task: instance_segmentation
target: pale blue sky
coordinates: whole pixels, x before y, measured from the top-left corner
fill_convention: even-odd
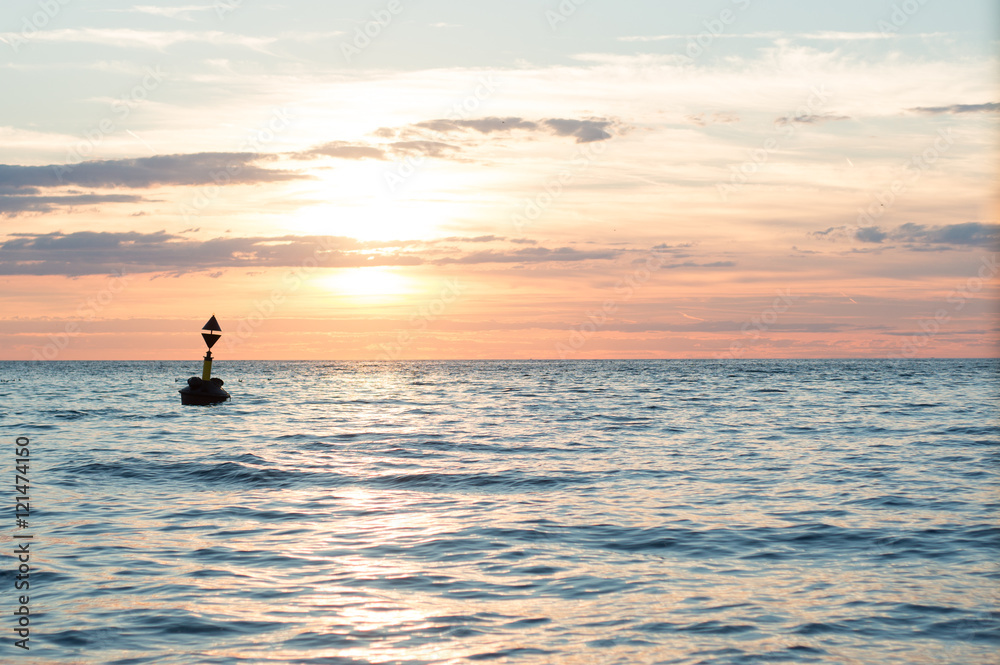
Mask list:
[[[738,0],[647,2],[585,1],[553,29],[550,14],[572,3],[515,0],[504,2],[447,2],[443,0],[398,0],[402,10],[368,47],[348,61],[342,49],[353,42],[355,30],[371,21],[371,12],[386,12],[388,1],[334,2],[240,0],[188,0],[180,3],[104,0],[81,2],[50,0],[49,6],[61,7],[33,39],[17,41],[27,22],[39,15],[39,0],[15,0],[4,4],[0,29],[10,44],[0,44],[0,88],[8,92],[0,117],[2,124],[76,132],[92,120],[96,99],[119,96],[133,84],[136,68],[152,66],[167,70],[175,83],[159,92],[161,97],[196,104],[213,97],[240,94],[236,76],[232,86],[198,85],[197,76],[209,62],[225,62],[236,71],[287,76],[302,72],[355,74],[369,70],[414,71],[438,68],[495,69],[578,65],[583,54],[679,56],[698,54],[692,65],[707,67],[764,58],[778,44],[822,51],[861,61],[906,58],[917,61],[954,62],[990,58],[997,47],[998,4],[987,0],[926,0],[899,28],[891,39],[877,36],[906,3],[884,0],[829,2]],[[727,10],[734,18],[721,35],[693,51],[693,41]]]
[[[567,57],[580,52],[672,53],[678,45],[672,41],[638,43],[618,41],[628,36],[696,35],[728,8],[737,19],[724,30],[727,35],[781,32],[793,39],[803,39],[800,35],[822,31],[862,33],[880,31],[880,21],[892,19],[894,7],[907,4],[893,0],[846,0],[834,3],[785,0],[633,2],[587,0],[553,31],[545,12],[558,10],[560,3],[511,0],[504,2],[457,2],[441,0],[399,0],[403,10],[357,65],[376,67],[413,68],[463,66],[505,66],[520,58],[537,65],[565,62]],[[91,28],[126,28],[136,30],[167,30],[220,31],[258,37],[342,31],[350,32],[370,19],[371,12],[384,10],[389,2],[329,2],[244,0],[234,11],[213,11],[213,1],[200,0],[162,5],[166,7],[193,7],[190,11],[171,18],[133,10],[156,3],[103,0],[84,3],[68,2],[44,29]],[[986,0],[926,0],[897,32],[902,36],[941,32],[953,33],[955,53],[984,54],[996,48],[997,3]],[[282,54],[315,59],[323,66],[345,65],[332,42],[283,44]],[[17,32],[24,18],[38,12],[38,1],[18,0],[5,3],[1,32]],[[74,47],[73,52],[84,59],[121,57],[119,44],[110,39],[104,46]],[[762,45],[762,39],[726,39],[712,49],[748,56]],[[915,53],[922,49],[919,41],[898,40],[889,47]],[[11,60],[47,61],[44,53],[27,52]],[[212,50],[184,49],[183,56],[210,55]],[[173,55],[182,55],[179,49],[167,49]],[[457,27],[431,27],[442,23]]]

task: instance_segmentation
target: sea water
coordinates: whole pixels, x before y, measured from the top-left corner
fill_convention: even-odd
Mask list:
[[[998,488],[1000,365],[996,360],[860,361],[634,361],[217,362],[232,401],[211,407],[181,406],[178,391],[200,362],[0,362],[0,456],[5,476],[0,582],[0,661],[50,663],[878,663],[996,663],[1000,646]],[[16,437],[29,441],[30,507],[15,508]],[[29,541],[30,589],[18,591],[18,547]],[[28,628],[19,627],[20,595],[27,595]]]

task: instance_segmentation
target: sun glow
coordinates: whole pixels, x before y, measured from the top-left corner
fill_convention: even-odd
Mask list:
[[[310,172],[314,179],[289,191],[289,197],[313,201],[314,205],[304,206],[285,217],[284,227],[294,234],[345,236],[363,241],[426,240],[439,235],[458,220],[467,219],[481,212],[479,194],[470,195],[486,186],[479,178],[470,176],[467,167],[427,161],[415,167],[396,161],[367,161],[340,165],[334,170],[314,169]]]
[[[317,283],[324,288],[338,295],[369,301],[383,301],[405,296],[415,291],[415,283],[413,279],[400,274],[396,269],[379,266],[374,267],[346,268],[337,270],[331,274],[318,279]]]

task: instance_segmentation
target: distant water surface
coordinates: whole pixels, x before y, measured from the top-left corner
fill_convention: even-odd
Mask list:
[[[998,487],[1000,366],[996,360],[935,361],[215,362],[234,400],[218,407],[181,407],[178,392],[199,362],[0,362],[0,425],[4,431],[3,463],[12,481],[15,436],[31,438],[32,518],[27,531],[14,528],[12,487],[2,533],[4,553],[13,549],[12,534],[32,532],[31,652],[13,648],[13,557],[3,557],[0,661],[46,663],[649,663],[996,663],[1000,643],[1000,537]]]

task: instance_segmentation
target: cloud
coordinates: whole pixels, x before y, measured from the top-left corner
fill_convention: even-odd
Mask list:
[[[70,185],[111,188],[147,188],[164,185],[191,185],[214,184],[225,174],[225,181],[234,184],[245,184],[303,179],[311,177],[293,172],[261,168],[255,163],[272,160],[276,156],[251,153],[197,153],[193,154],[163,155],[143,158],[83,162],[75,165],[26,166],[0,164],[0,188],[56,187]]]
[[[465,236],[454,236],[442,238],[432,242],[454,242],[475,243],[498,242],[506,240],[505,238],[493,235],[484,235],[482,236],[469,237]]]
[[[115,9],[103,10],[108,12],[125,13],[138,13],[190,21],[194,20],[193,14],[212,11],[218,11],[218,5],[188,5],[172,7],[167,7],[144,5],[139,5],[126,9]]]
[[[889,235],[876,227],[861,227],[855,230],[855,237],[859,242],[876,243],[881,243]]]
[[[483,134],[499,132],[508,132],[516,129],[533,131],[538,129],[538,123],[525,120],[519,117],[487,117],[485,118],[461,120],[439,119],[415,123],[414,127],[445,133],[458,131],[473,130]]]
[[[779,126],[784,126],[792,124],[820,124],[825,122],[836,121],[851,120],[850,116],[826,114],[805,114],[796,116],[788,116],[780,117],[775,120],[775,124]]]
[[[973,222],[941,226],[927,226],[909,223],[899,227],[889,236],[893,240],[902,242],[938,244],[981,246],[996,245],[1000,240],[1000,225],[992,225]]]
[[[387,160],[385,151],[380,148],[370,146],[354,144],[342,141],[334,141],[316,147],[304,152],[296,153],[292,156],[303,158],[313,158],[323,156],[354,160],[366,159]]]
[[[692,115],[687,115],[683,118],[691,123],[701,127],[717,123],[728,124],[740,122],[740,117],[734,114],[728,113],[714,113],[710,116],[703,113]]]
[[[422,140],[410,140],[378,145],[367,145],[338,141],[329,142],[302,152],[292,153],[290,157],[302,159],[310,159],[323,156],[351,160],[373,159],[378,160],[387,160],[394,157],[403,157],[416,154],[440,158],[452,157],[450,153],[457,152],[462,149],[458,146],[438,141]]]
[[[449,151],[457,151],[461,149],[456,146],[436,141],[399,141],[391,144],[391,147],[394,152],[404,155],[416,154],[425,155],[433,157],[441,157],[448,156]]]
[[[577,143],[586,143],[606,140],[613,137],[606,129],[614,124],[610,120],[582,120],[560,119],[549,119],[544,121],[545,125],[549,127],[559,136],[570,136],[575,137]]]
[[[389,138],[408,133],[426,131],[449,134],[472,131],[484,134],[508,133],[517,130],[522,131],[551,133],[559,136],[575,138],[577,143],[585,143],[610,139],[613,135],[607,130],[618,125],[614,120],[604,119],[589,119],[583,120],[556,118],[534,121],[515,116],[505,117],[491,117],[468,119],[433,119],[412,124],[402,130],[383,127],[375,132],[376,136]]]
[[[240,46],[262,52],[267,52],[267,48],[276,42],[276,38],[268,38],[254,37],[219,31],[154,31],[123,28],[69,28],[65,29],[40,30],[31,37],[34,42],[81,43],[122,48],[139,48],[161,50],[176,44],[198,42],[221,46]],[[0,34],[0,38],[15,43],[23,37],[18,33],[6,32]]]
[[[608,250],[584,252],[573,248],[565,247],[554,249],[539,247],[533,247],[509,252],[482,251],[460,257],[452,257],[440,259],[433,262],[440,265],[449,264],[510,263],[531,263],[597,260],[609,260],[618,257],[622,252],[618,250]]]
[[[746,321],[707,321],[690,324],[673,324],[669,322],[663,322],[635,323],[621,329],[639,332],[657,330],[684,332],[730,333],[745,335]],[[826,334],[850,330],[857,327],[839,323],[779,323],[770,324],[767,329],[767,333],[803,333]],[[743,337],[748,341],[754,339],[749,337]]]
[[[258,266],[271,267],[302,265],[310,257],[322,258],[333,264],[344,263],[344,258],[350,256],[356,266],[364,263],[367,255],[350,255],[345,253],[359,249],[358,241],[349,238],[288,236],[273,237],[216,238],[209,240],[192,240],[160,231],[154,233],[85,231],[65,234],[60,232],[44,234],[21,233],[12,235],[0,245],[0,274],[66,275],[107,274],[119,268],[131,273],[154,272],[190,272],[221,268]]]
[[[0,250],[36,250],[40,251],[53,250],[57,251],[64,250],[73,251],[114,248],[124,245],[144,244],[148,245],[176,239],[178,236],[166,234],[165,230],[152,233],[126,232],[115,233],[86,231],[69,234],[57,232],[46,234],[37,234],[19,233],[11,234],[10,239],[0,245]]]
[[[791,36],[803,39],[814,40],[855,41],[868,40],[887,40],[896,36],[888,32],[855,32],[833,31],[816,31],[818,32],[796,34]],[[942,33],[924,33],[927,35],[938,35]]]
[[[73,164],[38,166],[0,164],[0,215],[10,216],[28,212],[48,212],[57,208],[88,204],[141,202],[140,198],[97,194],[41,195],[40,189],[72,186],[111,189],[121,188],[144,189],[160,186],[193,186],[227,184],[254,184],[311,179],[315,177],[303,172],[266,168],[260,164],[282,158],[311,159],[322,157],[350,160],[385,160],[416,156],[457,160],[461,146],[441,141],[415,138],[382,144],[368,144],[343,141],[330,141],[300,152],[280,154],[246,153],[206,153],[159,155],[139,158],[89,161]],[[550,131],[560,136],[573,136],[578,143],[605,140],[612,137],[607,130],[614,121],[556,119],[534,122],[517,117],[488,117],[462,120],[433,120],[415,124],[411,128],[447,133],[472,131],[487,134],[517,130]],[[399,137],[400,131],[381,128],[376,134],[385,137]]]
[[[13,217],[25,213],[46,213],[59,208],[94,205],[109,203],[140,203],[146,201],[142,197],[131,195],[91,195],[49,196],[18,196],[0,195],[0,216]]]
[[[908,223],[892,229],[885,230],[877,226],[863,227],[853,227],[845,226],[828,228],[824,231],[813,232],[814,236],[830,240],[851,240],[871,244],[881,244],[887,241],[892,242],[922,245],[969,246],[994,246],[1000,243],[1000,226],[975,222],[938,226],[930,226]]]
[[[842,226],[838,227],[830,227],[823,231],[817,231],[810,234],[815,237],[831,241],[848,240],[857,240],[861,242],[876,243],[881,243],[888,235],[876,226],[868,227],[859,227]]]
[[[736,39],[766,39],[770,40],[787,39],[847,41],[886,40],[899,38],[897,34],[868,31],[868,32],[821,31],[802,33],[793,33],[777,31],[760,31],[758,32],[715,35],[715,38]],[[678,34],[647,35],[638,35],[617,37],[618,41],[629,42],[650,42],[670,40],[690,40],[694,37],[690,34]],[[915,33],[907,36],[911,38],[945,37],[946,33]]]
[[[276,155],[245,153],[199,153],[183,155],[161,155],[144,158],[92,161],[66,165],[31,166],[0,164],[0,216],[11,217],[26,213],[47,213],[57,209],[91,205],[149,202],[140,196],[67,190],[51,192],[55,188],[79,187],[113,189],[145,189],[161,186],[191,186],[225,184],[253,184],[312,178],[313,176],[290,171],[262,168],[256,163],[277,159]]]
[[[159,231],[154,233],[81,231],[72,233],[53,232],[44,234],[16,233],[0,244],[0,274],[67,275],[107,274],[120,269],[130,273],[169,273],[178,274],[226,269],[298,267],[314,260],[322,267],[334,267],[502,264],[508,263],[531,264],[618,259],[627,249],[583,251],[568,247],[553,248],[525,247],[520,249],[486,250],[469,253],[444,245],[458,243],[506,243],[506,238],[496,236],[450,237],[427,241],[359,241],[353,238],[329,236],[229,237],[199,240]]]
[[[957,104],[948,106],[930,107],[916,107],[908,109],[907,111],[925,114],[955,114],[978,113],[987,113],[1000,111],[1000,103],[983,103],[981,104]]]

